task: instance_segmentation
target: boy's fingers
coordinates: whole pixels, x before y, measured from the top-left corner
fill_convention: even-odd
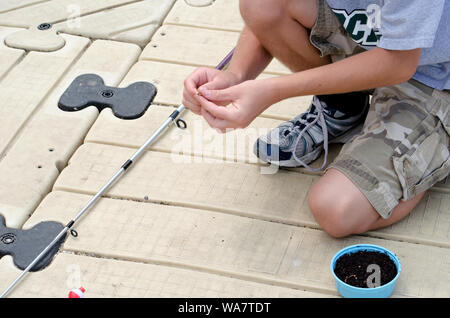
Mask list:
[[[197,86],[194,80],[195,79],[189,78],[185,80],[185,87],[188,93],[192,96],[195,96],[193,95],[197,94]]]
[[[196,107],[188,104],[187,103],[183,103],[184,106],[188,109],[195,114],[200,115],[201,115],[201,109],[200,107]]]
[[[208,123],[212,128],[217,129],[222,133],[225,133],[227,126],[227,122],[224,120],[219,119],[210,114],[206,109],[202,108],[201,110],[201,114],[203,117]]]
[[[219,80],[215,81],[214,79],[212,82],[207,83],[202,86],[198,88],[198,95],[199,95],[203,96],[202,92],[206,92],[208,95],[208,92],[221,89],[225,85]],[[218,106],[225,106],[230,103],[229,102],[228,100],[224,101],[216,100],[214,100]],[[212,98],[210,99],[213,100]]]
[[[193,112],[197,114],[200,114],[200,104],[195,100],[191,97],[189,93],[184,93],[183,96],[183,105],[189,109]]]
[[[183,94],[183,101],[187,101],[192,104],[198,106],[196,107],[200,107],[200,104],[198,100],[192,96],[191,95],[189,92],[184,91]]]
[[[201,96],[200,95],[198,99],[200,102],[201,108],[203,108],[206,110],[214,117],[226,120],[232,120],[231,115],[228,108],[222,106],[218,106],[211,102]]]
[[[229,86],[223,78],[219,76],[216,76],[210,81],[202,85],[198,88],[198,91],[207,90],[215,90],[224,88]]]
[[[197,89],[208,81],[208,77],[205,70],[206,69],[200,68],[192,72],[185,81],[185,86],[188,92],[193,96],[198,93]]]
[[[205,89],[204,87],[200,87],[199,91],[201,94],[203,96],[209,100],[216,101],[226,102],[230,102],[232,101],[234,96],[233,97],[232,91],[230,88],[221,90],[215,90]]]
[[[217,85],[217,81],[216,83],[214,79],[213,81],[207,83],[199,87],[198,90],[200,92],[205,90],[209,90],[214,89]]]

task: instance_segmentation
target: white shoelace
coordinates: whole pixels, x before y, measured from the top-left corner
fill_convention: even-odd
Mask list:
[[[327,164],[328,152],[328,131],[325,120],[323,112],[324,112],[323,108],[321,104],[321,101],[317,100],[317,103],[313,103],[317,110],[317,114],[311,113],[307,115],[307,118],[316,118],[312,122],[307,124],[300,132],[295,143],[293,152],[293,156],[296,161],[304,167],[309,170],[313,172],[317,172],[322,171]],[[320,120],[321,125],[324,139],[324,161],[321,167],[317,169],[313,168],[297,157],[295,153],[299,142],[303,136],[304,132],[311,127],[316,124]]]

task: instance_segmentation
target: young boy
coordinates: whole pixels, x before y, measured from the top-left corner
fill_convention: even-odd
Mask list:
[[[308,111],[281,125],[266,136],[261,136],[254,147],[259,159],[283,166],[305,166],[317,158],[330,142],[346,142],[340,154],[327,169],[323,177],[311,188],[308,200],[310,209],[320,226],[333,237],[342,237],[388,226],[406,217],[419,202],[429,188],[447,176],[450,170],[449,153],[450,109],[450,2],[442,0],[257,0],[240,0],[240,8],[245,24],[229,67],[225,72],[201,67],[186,78],[183,102],[191,111],[204,117],[211,127],[224,131],[230,128],[244,128],[273,103],[295,96],[315,95]],[[289,68],[294,74],[261,80],[254,80],[266,67],[274,56]]]

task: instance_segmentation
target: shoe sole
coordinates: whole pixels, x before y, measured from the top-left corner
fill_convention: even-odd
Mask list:
[[[275,161],[265,160],[261,158],[259,159],[267,163],[276,165],[280,167],[292,168],[301,167],[303,167],[294,159],[282,161]],[[321,154],[323,150],[323,146],[321,146],[316,149],[308,154],[299,159],[305,163],[306,164],[310,164],[308,163],[312,162],[318,158]]]

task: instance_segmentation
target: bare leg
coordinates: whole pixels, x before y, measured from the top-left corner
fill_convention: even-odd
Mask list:
[[[246,24],[247,32],[251,32],[254,36],[271,55],[279,60],[289,68],[292,72],[297,72],[330,63],[329,57],[325,58],[320,57],[319,51],[309,42],[309,31],[314,25],[317,18],[317,0],[292,1],[286,0],[240,0],[240,6],[241,14]]]
[[[316,220],[326,232],[335,237],[344,237],[353,234],[360,234],[372,230],[388,226],[399,221],[408,215],[420,201],[425,193],[423,193],[405,202],[400,202],[393,212],[389,219],[383,219],[375,210],[367,199],[353,183],[342,173],[335,169],[330,169],[311,189],[308,200],[310,209]]]

